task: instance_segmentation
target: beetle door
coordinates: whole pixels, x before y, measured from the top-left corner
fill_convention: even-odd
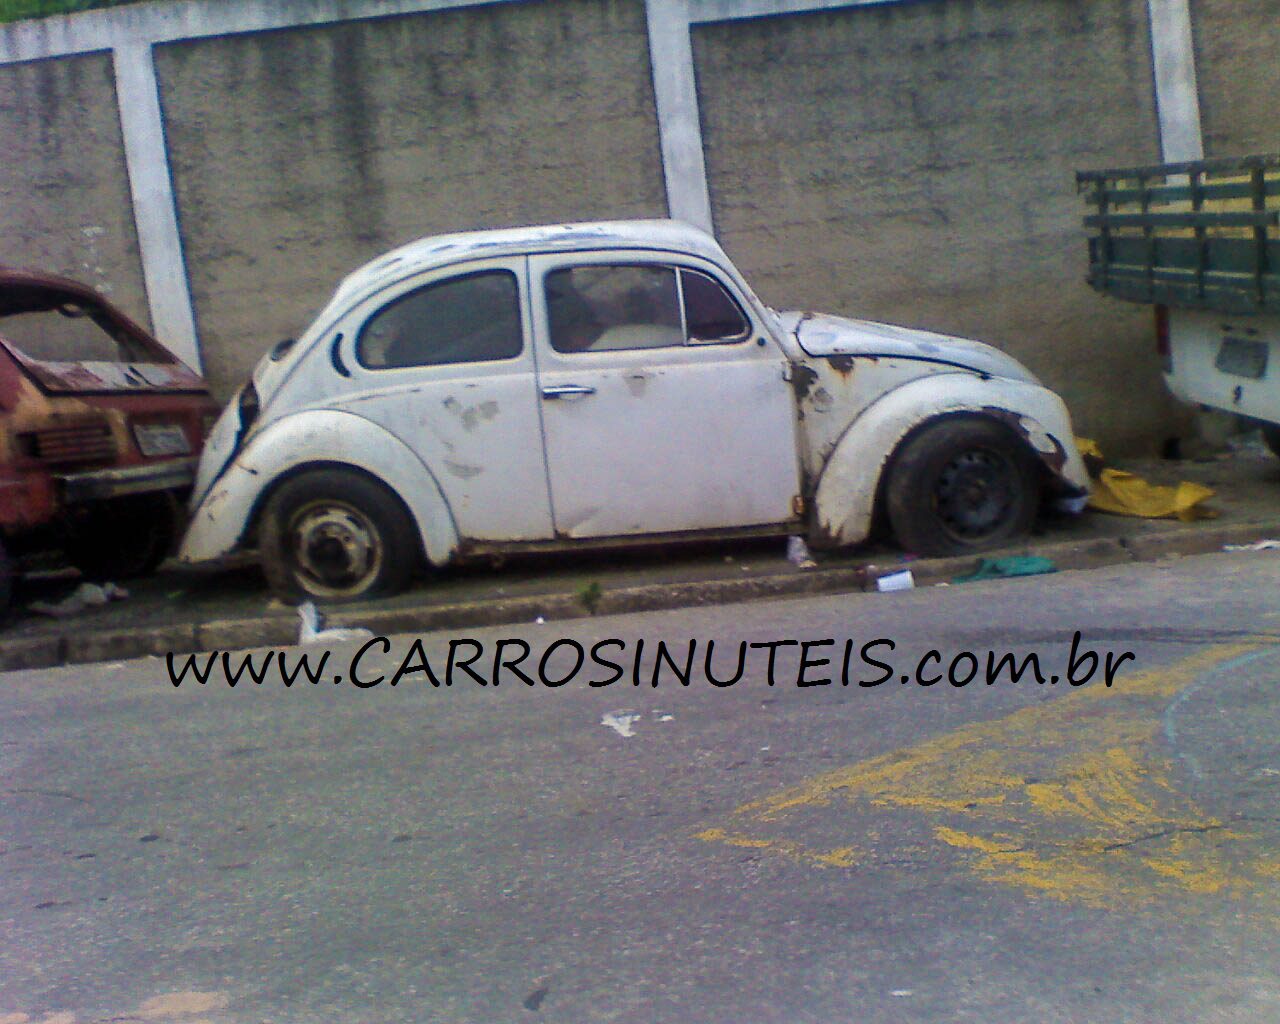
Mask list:
[[[434,476],[452,512],[459,535],[464,539],[492,541],[542,540],[552,537],[551,512],[543,458],[541,426],[522,260],[476,262],[430,272],[397,283],[344,316],[329,350],[331,368],[346,377],[339,397],[328,403],[378,423],[413,448]],[[378,452],[369,452],[369,467],[376,467]]]
[[[553,514],[558,535],[581,538],[631,535],[783,523],[796,518],[792,507],[800,482],[793,397],[784,379],[785,358],[742,300],[717,276],[714,267],[692,260],[674,263],[670,254],[614,253],[532,256],[529,276],[535,319],[539,386]]]

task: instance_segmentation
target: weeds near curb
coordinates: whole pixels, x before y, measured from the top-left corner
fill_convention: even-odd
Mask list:
[[[576,595],[577,599],[590,615],[595,615],[603,593],[602,586],[596,581],[592,581],[579,588]]]

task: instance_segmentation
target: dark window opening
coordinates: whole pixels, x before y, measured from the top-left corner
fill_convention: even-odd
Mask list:
[[[357,341],[357,359],[367,368],[384,369],[510,359],[518,356],[524,347],[516,276],[508,270],[480,271],[430,284],[397,298],[373,315],[365,324]]]

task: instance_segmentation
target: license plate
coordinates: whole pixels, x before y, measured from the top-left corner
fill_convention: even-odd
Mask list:
[[[1266,374],[1269,348],[1268,343],[1226,335],[1221,343],[1214,365],[1219,371],[1236,376],[1252,379],[1260,379]]]
[[[178,424],[139,424],[134,426],[134,435],[140,451],[147,457],[173,456],[191,454],[191,445],[184,430]]]

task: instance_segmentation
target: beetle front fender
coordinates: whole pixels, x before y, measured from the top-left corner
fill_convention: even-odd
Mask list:
[[[335,410],[313,410],[290,415],[270,424],[252,437],[196,508],[178,556],[184,562],[203,562],[227,555],[241,546],[265,495],[277,481],[309,465],[348,466],[378,479],[403,501],[418,528],[428,561],[439,566],[449,560],[459,544],[456,526],[440,486],[428,468],[398,437],[363,417]]]
[[[1069,415],[1061,399],[1050,390],[1032,383],[958,373],[919,377],[884,395],[857,417],[845,431],[823,468],[815,496],[814,537],[817,541],[842,545],[858,543],[868,537],[881,478],[903,440],[920,426],[938,418],[960,414],[982,415],[1003,422],[1024,441],[1049,471],[1074,493],[1088,492],[1088,476],[1074,441]]]

